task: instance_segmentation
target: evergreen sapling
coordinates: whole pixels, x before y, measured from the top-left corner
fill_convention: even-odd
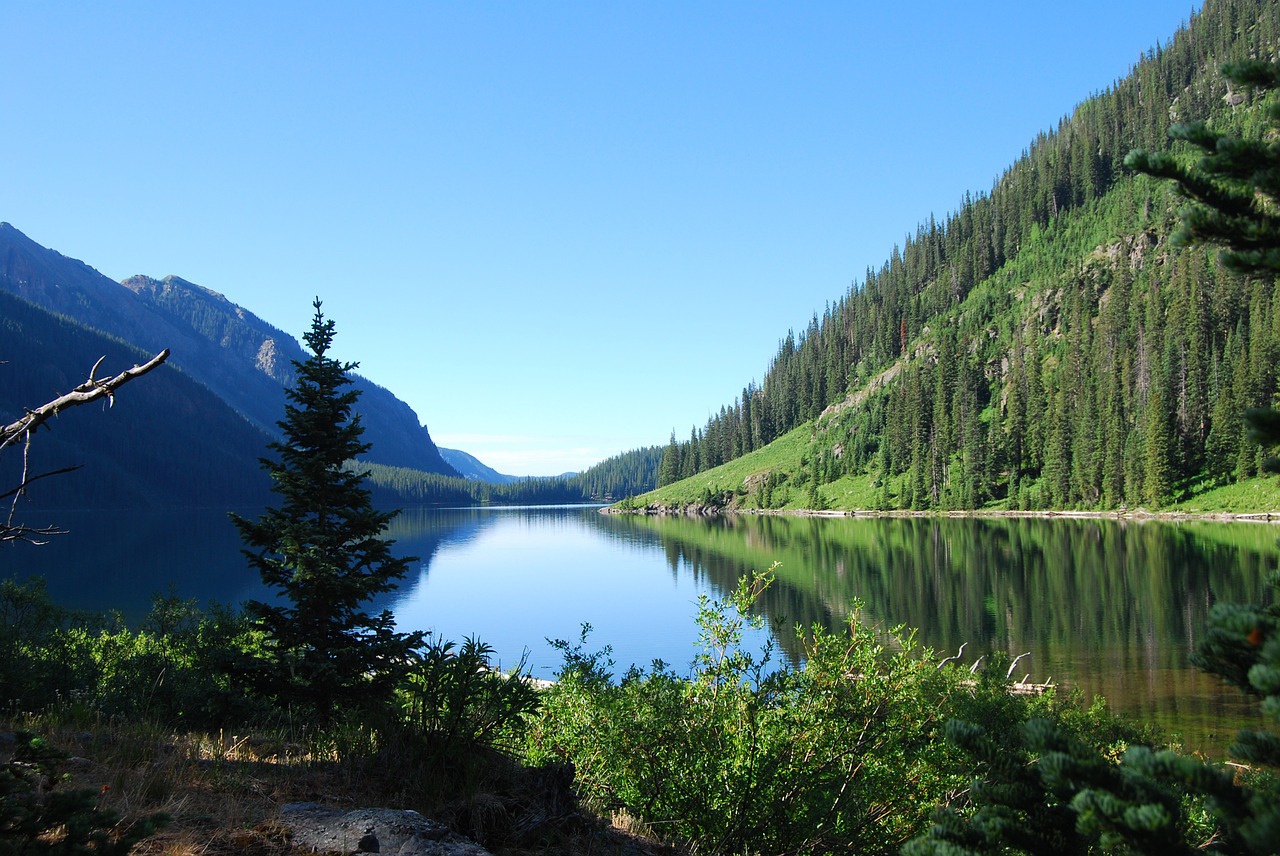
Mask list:
[[[422,642],[422,633],[396,633],[391,612],[369,613],[369,600],[392,589],[415,558],[394,556],[383,534],[396,513],[375,510],[363,474],[350,463],[371,448],[361,440],[363,425],[352,409],[359,395],[347,373],[359,364],[339,362],[328,355],[334,336],[334,321],[325,319],[317,298],[312,326],[303,338],[312,355],[304,362],[294,361],[298,382],[288,391],[281,440],[268,445],[276,458],[261,460],[281,501],[255,521],[232,515],[245,545],[243,552],[267,585],[284,596],[276,602],[249,601],[247,610],[269,637],[268,649],[256,676],[259,689],[283,704],[302,707],[327,723],[346,710],[375,708],[390,700],[394,687],[407,671],[410,655]]]

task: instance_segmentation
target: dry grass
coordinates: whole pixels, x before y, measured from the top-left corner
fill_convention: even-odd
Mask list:
[[[217,856],[294,854],[286,831],[275,820],[286,803],[312,801],[338,808],[378,807],[413,808],[482,843],[499,856],[554,853],[631,856],[678,853],[636,834],[625,821],[616,824],[583,817],[552,792],[561,785],[548,783],[545,772],[524,770],[511,762],[482,764],[490,773],[469,775],[466,782],[447,782],[425,770],[392,769],[385,755],[357,761],[346,760],[330,741],[321,745],[283,733],[261,734],[182,732],[137,722],[116,722],[86,717],[27,716],[0,722],[0,731],[26,730],[40,735],[71,757],[62,767],[69,779],[58,787],[95,790],[104,794],[100,804],[116,812],[126,825],[159,812],[169,816],[168,825],[133,849],[140,856]],[[8,750],[0,747],[0,762],[8,761]]]

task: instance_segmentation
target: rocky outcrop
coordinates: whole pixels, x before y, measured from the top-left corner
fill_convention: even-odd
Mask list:
[[[289,834],[293,846],[306,852],[330,854],[382,853],[403,856],[489,856],[489,852],[475,843],[452,832],[445,826],[430,820],[413,811],[375,808],[346,811],[326,808],[317,803],[297,803],[284,805],[279,821]]]

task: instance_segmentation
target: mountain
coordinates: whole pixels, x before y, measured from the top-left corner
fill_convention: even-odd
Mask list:
[[[668,500],[748,507],[1099,509],[1161,505],[1259,474],[1263,453],[1246,439],[1240,415],[1250,406],[1270,405],[1278,391],[1276,363],[1280,352],[1280,302],[1274,282],[1238,278],[1221,269],[1213,247],[1178,248],[1168,242],[1182,201],[1169,186],[1126,171],[1122,161],[1132,149],[1167,150],[1169,123],[1205,120],[1226,133],[1259,133],[1261,99],[1227,84],[1221,63],[1251,57],[1275,57],[1280,49],[1280,3],[1255,0],[1208,0],[1199,14],[1111,88],[1081,103],[1054,131],[1041,133],[984,195],[970,196],[941,223],[932,217],[801,332],[788,331],[764,377],[682,442],[668,443],[658,478]]]
[[[520,477],[502,474],[484,464],[473,456],[463,451],[450,449],[440,448],[441,457],[464,478],[494,484],[509,484],[520,480]]]
[[[50,430],[37,431],[29,450],[31,475],[69,467],[80,469],[33,483],[16,511],[21,516],[39,508],[172,507],[247,505],[263,503],[269,496],[270,483],[257,461],[265,452],[269,436],[246,420],[203,385],[167,363],[120,389],[109,406],[75,406],[51,420]],[[38,406],[84,382],[97,360],[103,359],[97,377],[106,377],[146,361],[153,355],[0,290],[0,415],[0,420]],[[0,456],[0,490],[7,490],[20,481],[22,453]]]
[[[169,362],[198,380],[258,428],[276,438],[279,433],[276,421],[284,415],[284,388],[294,380],[291,361],[306,359],[298,341],[213,291],[172,276],[159,281],[141,275],[118,284],[87,265],[37,244],[8,223],[0,223],[0,289],[89,327],[153,353],[167,347],[173,352]],[[365,424],[365,440],[373,444],[368,461],[450,475],[457,474],[441,457],[427,430],[410,407],[384,388],[356,375],[355,384],[362,394],[356,408]]]

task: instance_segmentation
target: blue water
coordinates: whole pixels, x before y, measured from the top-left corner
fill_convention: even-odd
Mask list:
[[[417,557],[399,588],[370,606],[392,610],[401,629],[427,631],[449,640],[476,637],[492,647],[497,664],[507,669],[523,660],[534,676],[552,678],[563,659],[548,639],[577,642],[584,621],[592,626],[585,651],[611,646],[616,673],[660,659],[683,674],[699,650],[698,597],[723,598],[740,575],[782,559],[785,567],[762,604],[772,619],[839,626],[853,597],[864,601],[866,616],[885,627],[901,623],[920,629],[920,642],[950,654],[967,643],[966,661],[989,651],[1032,652],[1018,672],[1107,697],[1114,710],[1172,725],[1194,744],[1223,746],[1254,706],[1238,692],[1193,669],[1186,660],[1216,600],[1257,600],[1265,576],[1280,560],[1271,528],[1230,529],[1228,524],[1126,526],[1112,521],[885,520],[750,518],[705,521],[621,518],[602,515],[593,507],[405,510],[389,531],[399,555]],[[117,610],[130,622],[143,618],[157,593],[230,604],[272,597],[242,557],[238,532],[222,511],[54,513],[48,519],[69,531],[43,546],[0,544],[0,577],[43,575],[56,602],[91,611]],[[780,649],[797,654],[795,638],[784,629],[777,639]],[[771,637],[762,630],[747,641],[755,651]]]

